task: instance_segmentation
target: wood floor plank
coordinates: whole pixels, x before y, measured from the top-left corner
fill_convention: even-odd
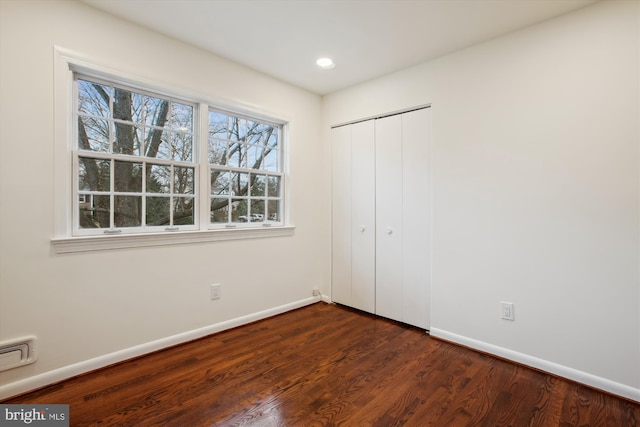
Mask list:
[[[640,422],[640,405],[566,380],[429,337],[424,331],[340,306],[320,303],[115,365],[8,400],[2,403],[69,403],[71,426],[378,426],[435,427],[454,426],[558,426],[637,427]]]

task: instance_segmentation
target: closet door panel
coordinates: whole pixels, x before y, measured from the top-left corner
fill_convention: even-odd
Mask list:
[[[431,221],[430,190],[430,133],[431,109],[423,109],[402,114],[402,136],[403,154],[402,177],[403,184],[402,209],[404,231],[402,245],[402,280],[402,321],[429,330],[430,304],[431,251],[430,225]]]
[[[332,153],[332,297],[333,301],[347,305],[351,305],[351,199],[351,126],[344,126],[332,129],[331,133]]]
[[[401,115],[375,120],[376,172],[376,314],[396,320],[401,320],[402,314],[402,214],[402,172]]]
[[[370,120],[352,125],[351,148],[351,243],[352,247],[351,294],[351,306],[361,310],[373,313],[375,309],[375,184],[374,122]]]

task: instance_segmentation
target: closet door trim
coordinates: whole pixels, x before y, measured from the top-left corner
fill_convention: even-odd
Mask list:
[[[429,108],[431,107],[431,103],[409,108],[395,111],[354,120],[337,124],[330,127],[333,129],[358,123],[367,121],[371,120],[375,120],[392,116]]]

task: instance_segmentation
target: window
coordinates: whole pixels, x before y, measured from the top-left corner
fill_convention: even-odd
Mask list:
[[[211,190],[210,207],[210,220],[213,225],[223,224],[227,227],[234,227],[240,223],[261,223],[266,226],[281,222],[282,214],[282,194],[281,149],[280,142],[281,126],[275,124],[230,114],[210,109],[208,124],[208,159],[210,171]]]
[[[77,201],[74,218],[77,234],[135,232],[186,229],[194,229],[197,224],[196,180],[198,165],[195,161],[194,130],[194,113],[197,109],[195,104],[177,100],[88,78],[77,76],[77,148],[74,152]]]
[[[70,203],[73,236],[124,234],[139,234],[158,235],[166,232],[226,229],[238,229],[237,234],[246,237],[260,237],[261,233],[241,232],[271,227],[285,228],[284,215],[283,124],[264,118],[217,109],[205,103],[169,96],[128,83],[123,84],[83,73],[73,73],[74,104],[72,161],[70,165],[73,191]]]
[[[149,78],[115,73],[112,67],[99,64],[87,56],[56,46],[54,50],[54,145],[53,196],[54,210],[52,244],[56,253],[64,253],[269,237],[292,236],[295,230],[288,217],[286,158],[287,122],[262,111],[250,111],[239,105],[220,106],[203,99],[203,94],[157,83]]]

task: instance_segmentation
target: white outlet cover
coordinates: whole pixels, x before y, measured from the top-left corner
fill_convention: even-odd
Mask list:
[[[502,301],[501,303],[500,301],[501,309],[501,318],[507,320],[513,321],[514,319],[514,312],[513,303],[509,302],[506,302]]]

